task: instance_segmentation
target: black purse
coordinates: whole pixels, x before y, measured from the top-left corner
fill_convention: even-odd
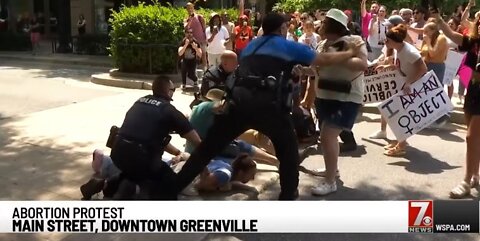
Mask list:
[[[318,88],[320,89],[338,92],[343,93],[350,93],[352,86],[351,81],[341,80],[336,80],[322,79],[318,81]]]
[[[349,81],[347,80],[339,80],[323,79],[319,79],[318,82],[318,86],[316,86],[320,89],[338,92],[343,93],[347,93],[347,94],[351,92],[352,85],[352,81],[353,81],[365,73],[362,73],[358,75],[353,79]]]

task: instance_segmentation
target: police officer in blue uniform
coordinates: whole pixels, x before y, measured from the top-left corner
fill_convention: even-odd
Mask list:
[[[213,125],[202,142],[191,155],[177,177],[177,192],[181,192],[203,169],[213,157],[219,153],[234,139],[248,129],[255,129],[269,137],[274,145],[277,157],[280,162],[279,168],[281,191],[279,200],[295,200],[298,196],[298,167],[299,162],[298,145],[290,114],[290,110],[292,99],[292,85],[290,81],[293,67],[298,64],[305,65],[312,65],[334,64],[347,60],[355,54],[356,48],[343,52],[317,54],[305,45],[286,40],[287,26],[288,20],[283,14],[271,13],[264,18],[262,26],[265,35],[252,41],[243,51],[234,77],[227,82],[227,95],[224,113],[216,116]]]
[[[168,134],[175,132],[196,145],[201,141],[198,135],[185,116],[174,107],[170,102],[172,98],[175,88],[172,82],[168,78],[159,77],[154,80],[152,88],[154,94],[145,96],[137,100],[127,113],[123,124],[119,130],[112,147],[111,157],[116,167],[117,167],[123,172],[115,182],[120,186],[120,192],[122,186],[118,182],[126,182],[126,180],[142,186],[146,183],[151,183],[148,185],[150,199],[176,199],[177,195],[174,183],[176,175],[173,171],[161,158],[165,149],[171,153],[182,154],[178,149],[172,151],[173,146],[168,144],[171,138]],[[113,184],[112,180],[109,184]]]

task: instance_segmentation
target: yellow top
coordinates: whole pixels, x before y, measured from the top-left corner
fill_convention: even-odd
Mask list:
[[[434,46],[430,46],[424,41],[423,41],[421,49],[421,54],[424,59],[425,62],[436,63],[444,63],[447,57],[449,46],[446,37],[442,34],[441,33],[438,37],[436,42]]]

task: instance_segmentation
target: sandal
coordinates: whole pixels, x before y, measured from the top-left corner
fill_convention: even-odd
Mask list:
[[[476,175],[472,176],[470,183],[470,187],[473,188],[475,188],[479,186],[480,178],[480,176]]]
[[[406,150],[397,146],[395,148],[389,149],[384,152],[384,155],[394,157],[402,157],[406,155]]]
[[[450,191],[450,198],[455,199],[460,199],[465,197],[469,195],[470,193],[470,185],[464,181],[462,181],[462,182]]]
[[[398,142],[393,142],[391,143],[390,143],[385,146],[384,147],[385,150],[388,150],[393,149],[397,146]]]

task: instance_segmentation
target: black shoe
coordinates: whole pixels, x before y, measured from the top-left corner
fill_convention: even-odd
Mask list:
[[[316,145],[312,145],[307,147],[299,153],[299,164],[301,164],[305,159],[311,155],[315,154],[317,152],[317,148]]]
[[[289,201],[296,200],[297,200],[299,196],[299,192],[298,189],[292,194],[294,195],[285,195],[281,192],[279,196],[278,200],[282,200],[286,201],[291,200]]]
[[[91,200],[91,197],[96,194],[102,191],[102,188],[103,190],[105,180],[104,179],[92,178],[86,183],[84,184],[80,187],[80,190],[82,194],[82,200]]]
[[[340,143],[340,153],[349,152],[355,151],[357,149],[357,145],[356,143],[352,144],[350,144]]]
[[[117,191],[113,197],[114,200],[132,200],[135,198],[136,190],[136,184],[128,180],[124,179],[125,180],[122,180],[119,186]]]

